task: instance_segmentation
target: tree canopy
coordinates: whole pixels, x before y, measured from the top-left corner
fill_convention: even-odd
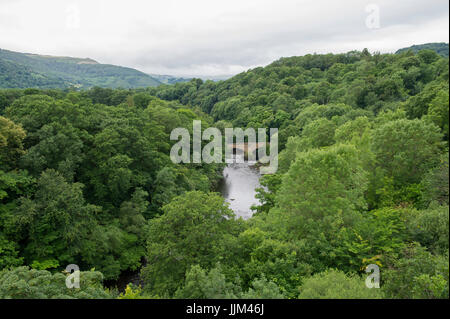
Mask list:
[[[224,81],[203,81],[199,79],[139,89],[108,89],[96,87],[89,90],[17,89],[0,90],[0,298],[380,298],[448,298],[449,201],[448,162],[448,58],[427,50],[382,54],[364,50],[338,54],[319,54],[282,58],[265,67],[254,68]],[[216,191],[225,164],[174,164],[170,159],[170,133],[175,128],[185,128],[192,134],[192,120],[202,120],[202,130],[210,127],[279,128],[279,169],[275,174],[263,176],[256,195],[261,203],[250,220],[238,219]],[[68,291],[64,284],[66,274],[62,272],[68,264],[79,264],[86,285],[78,291]],[[128,272],[140,273],[142,286],[129,285],[121,294],[106,287]],[[381,288],[366,288],[367,265],[378,265],[381,275]]]

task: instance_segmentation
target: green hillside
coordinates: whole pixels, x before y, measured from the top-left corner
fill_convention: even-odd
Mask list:
[[[420,51],[426,49],[435,51],[435,52],[444,57],[448,57],[449,55],[449,44],[447,43],[426,43],[428,44],[414,45],[410,47],[400,49],[395,53],[401,53],[410,50],[416,53]]]
[[[0,88],[64,88],[68,87],[87,88],[95,86],[114,88],[132,88],[154,86],[160,85],[159,81],[148,75],[135,69],[105,64],[101,64],[91,59],[85,59],[66,57],[45,56],[41,55],[21,53],[0,49]]]
[[[6,60],[0,59],[0,88],[16,88],[39,87],[62,87],[62,83],[65,81],[56,77],[50,77],[38,72],[35,72],[32,68]]]

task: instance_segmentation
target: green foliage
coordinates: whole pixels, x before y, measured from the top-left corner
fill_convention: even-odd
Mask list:
[[[264,276],[261,279],[257,278],[251,283],[251,287],[246,292],[242,292],[238,281],[237,283],[228,281],[222,272],[222,268],[219,264],[208,272],[197,265],[193,265],[186,275],[184,286],[176,291],[174,297],[184,299],[233,299],[237,298],[246,299],[283,299],[284,295],[280,292],[280,288],[273,282],[266,280]]]
[[[426,85],[422,91],[415,95],[410,97],[404,102],[403,107],[405,109],[406,113],[410,119],[419,118],[430,113],[430,119],[438,125],[445,125],[443,122],[448,111],[445,110],[445,101],[446,97],[444,93],[448,92],[448,83],[437,81],[433,81]]]
[[[284,299],[284,295],[280,291],[279,287],[273,282],[268,281],[263,277],[260,279],[255,279],[252,283],[252,287],[247,292],[242,294],[242,299]]]
[[[148,295],[145,294],[140,287],[136,287],[132,284],[131,283],[126,286],[125,291],[118,296],[118,299],[160,299],[157,297],[155,297]]]
[[[347,122],[337,128],[335,134],[335,138],[337,142],[347,143],[350,142],[357,142],[358,139],[362,138],[365,134],[371,130],[371,123],[369,118],[365,117],[357,117],[355,120]]]
[[[445,255],[433,255],[418,244],[413,244],[405,248],[401,256],[391,258],[388,262],[388,269],[383,272],[384,292],[388,298],[399,298],[403,299],[410,298],[449,298],[449,264],[448,249]]]
[[[378,299],[383,297],[378,288],[367,288],[363,279],[357,275],[347,274],[338,270],[330,269],[306,279],[303,284],[299,289],[300,290],[299,299]]]
[[[449,156],[448,152],[441,156],[438,166],[430,170],[424,177],[422,181],[423,189],[422,196],[422,200],[426,207],[427,206],[433,203],[437,203],[442,205],[449,204]]]
[[[23,258],[18,256],[19,252],[18,251],[18,244],[12,241],[10,241],[4,236],[2,232],[0,232],[0,269],[3,269],[16,266],[20,266],[23,262]]]
[[[432,252],[439,254],[443,254],[449,250],[449,206],[441,206],[443,207],[429,208],[428,210],[412,211],[409,216],[406,224],[410,240],[418,242],[422,246],[427,248]]]
[[[244,265],[240,275],[246,285],[250,289],[255,285],[260,285],[256,281],[268,279],[266,280],[277,285],[277,291],[282,294],[287,298],[296,298],[296,288],[301,282],[303,277],[311,273],[313,260],[308,260],[311,250],[303,241],[292,241],[262,238],[260,236],[260,242],[254,243],[252,249],[249,254],[249,258]],[[241,244],[250,237],[253,233],[250,231],[243,234],[242,238],[238,238]],[[269,288],[273,293],[273,285],[268,283]]]
[[[404,247],[405,233],[405,214],[402,210],[387,208],[367,212],[360,218],[356,219],[354,225],[342,228],[337,236],[341,242],[334,252],[336,256],[336,263],[342,270],[355,272],[363,270],[369,264],[374,263],[383,268],[384,257],[387,255],[395,254]]]
[[[220,266],[213,268],[208,272],[207,272],[198,265],[194,265],[187,271],[185,279],[184,286],[176,291],[174,295],[175,298],[188,299],[235,299],[240,293],[240,287],[232,283],[226,281],[226,277],[222,274]]]
[[[440,127],[444,135],[444,139],[449,140],[449,95],[448,90],[442,90],[438,92],[433,100],[429,103],[428,113],[424,118],[432,122],[436,125]]]
[[[54,268],[58,268],[58,266],[60,266],[58,261],[54,259],[49,259],[41,262],[36,260],[31,264],[31,268],[39,270],[45,270]]]
[[[53,274],[45,270],[30,269],[27,267],[18,267],[16,268],[0,270],[0,298],[13,299],[108,299],[112,297],[111,294],[102,287],[103,277],[101,273],[94,271],[80,272],[80,288],[76,288],[70,289],[66,287],[66,275],[62,273],[57,273]]]
[[[276,194],[281,184],[282,180],[282,174],[268,174],[262,176],[260,180],[261,188],[257,188],[255,197],[259,200],[260,204],[254,207],[255,211],[256,210],[255,214],[265,212],[263,213],[268,213],[270,209],[274,207],[276,202]]]
[[[333,145],[335,141],[334,142],[334,138],[336,126],[332,121],[322,118],[311,122],[304,127],[302,134],[302,143],[301,150],[305,151],[311,148],[318,148]]]
[[[197,264],[203,267],[212,266],[222,238],[227,234],[235,231],[237,225],[233,218],[234,215],[224,202],[222,197],[215,193],[205,194],[196,190],[174,198],[171,202],[163,207],[163,216],[152,219],[149,223],[147,246],[147,265],[143,270],[143,276],[146,281],[146,289],[151,288],[160,295],[166,292],[173,293],[178,288],[186,272],[193,265]]]
[[[85,243],[96,229],[94,214],[100,209],[96,206],[85,203],[82,192],[82,185],[77,183],[73,184],[67,183],[62,176],[52,169],[43,172],[37,183],[37,189],[34,199],[22,198],[15,214],[15,222],[18,228],[24,232],[28,242],[24,250],[27,261],[44,261],[49,259],[58,260],[61,265],[73,263],[74,259],[83,252]]]
[[[296,226],[301,227],[303,220],[320,220],[327,216],[339,214],[345,215],[359,209],[365,208],[363,194],[367,184],[365,173],[362,168],[355,148],[348,145],[339,145],[328,149],[320,150],[313,150],[298,154],[296,159],[283,179],[277,198],[277,202],[284,215],[290,216],[290,227]]]
[[[16,125],[10,120],[4,117],[0,116],[0,169],[8,170],[14,167],[19,157],[24,154],[23,143],[22,143],[25,136],[25,132],[20,125]]]
[[[437,126],[420,120],[410,120],[402,119],[386,123],[373,131],[373,151],[376,157],[379,167],[383,168],[389,177],[393,177],[395,182],[399,185],[403,185],[407,183],[416,183],[420,182],[426,172],[437,164],[439,157],[440,141],[442,137]]]

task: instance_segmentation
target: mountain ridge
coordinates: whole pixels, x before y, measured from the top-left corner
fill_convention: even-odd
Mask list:
[[[79,58],[43,55],[28,53],[23,53],[0,49],[0,88],[23,88],[27,87],[42,88],[63,88],[72,87],[84,89],[96,86],[112,88],[133,88],[155,86],[160,85],[161,82],[147,74],[132,68],[107,64],[102,64],[90,58]]]
[[[88,89],[95,86],[106,88],[122,88],[127,89],[131,88],[154,87],[162,84],[171,85],[177,83],[189,81],[193,78],[187,78],[168,75],[148,74],[133,68],[101,63],[89,57],[83,58],[64,56],[57,56],[29,53],[24,53],[7,50],[0,48],[0,88],[65,88]],[[414,45],[397,50],[395,54],[411,51],[415,53],[428,48],[445,57],[449,57],[449,43],[439,42],[441,43],[429,43]]]

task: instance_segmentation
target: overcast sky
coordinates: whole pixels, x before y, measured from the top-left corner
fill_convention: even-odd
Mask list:
[[[355,49],[361,50],[366,47],[371,51],[392,52],[402,47],[429,42],[448,42],[449,10],[448,0],[382,0],[378,1],[352,0],[342,1],[320,0],[100,0],[0,0],[0,48],[23,52],[92,58],[100,62],[132,67],[148,73],[166,74],[182,76],[211,76],[235,74],[253,67],[267,64],[283,56],[303,55],[310,53],[346,52]]]

